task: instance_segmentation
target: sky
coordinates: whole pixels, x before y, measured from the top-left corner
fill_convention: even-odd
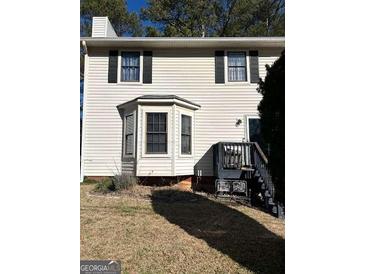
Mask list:
[[[131,11],[139,12],[139,11],[141,7],[145,7],[146,5],[146,0],[127,0],[128,10]]]
[[[133,11],[138,13],[139,14],[140,9],[147,6],[146,2],[148,1],[146,0],[128,0],[126,1],[127,3],[128,11]],[[149,21],[142,21],[143,26],[155,26],[157,25]]]

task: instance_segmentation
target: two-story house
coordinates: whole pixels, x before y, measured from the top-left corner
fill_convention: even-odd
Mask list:
[[[200,176],[210,179],[213,175],[213,156],[212,147],[215,143],[223,141],[234,142],[253,141],[259,117],[257,107],[262,97],[257,91],[259,78],[265,78],[266,71],[265,64],[271,65],[280,55],[284,48],[284,37],[252,37],[182,38],[148,37],[117,37],[107,17],[97,17],[93,19],[92,37],[80,38],[85,51],[83,123],[81,169],[81,180],[86,176],[113,176],[119,169],[124,173],[142,177],[153,177]]]

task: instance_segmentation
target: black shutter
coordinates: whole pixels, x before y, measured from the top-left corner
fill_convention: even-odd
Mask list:
[[[117,83],[117,77],[118,55],[118,51],[116,50],[110,50],[109,52],[109,56],[108,75],[108,83]]]
[[[215,83],[224,83],[224,51],[215,51]]]
[[[144,51],[143,54],[143,83],[150,84],[152,83],[152,51]]]
[[[258,55],[258,51],[256,50],[254,51],[249,51],[250,65],[250,75],[251,83],[259,83],[259,72]]]

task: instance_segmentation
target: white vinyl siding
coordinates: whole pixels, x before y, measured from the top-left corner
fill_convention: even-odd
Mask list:
[[[173,94],[201,105],[201,109],[194,112],[195,120],[193,127],[195,134],[193,138],[193,154],[190,158],[176,157],[174,161],[167,157],[161,157],[152,160],[142,156],[142,148],[138,147],[137,171],[140,176],[157,176],[186,175],[196,173],[201,170],[203,176],[209,176],[213,175],[212,151],[210,146],[220,141],[241,141],[245,136],[245,122],[237,127],[235,122],[245,116],[257,114],[257,106],[261,99],[261,95],[256,90],[257,84],[246,83],[239,85],[215,85],[215,49],[153,49],[153,63],[152,84],[146,85],[126,85],[108,84],[108,48],[95,48],[90,47],[89,52],[86,88],[85,92],[84,135],[83,155],[85,176],[112,176],[116,169],[115,165],[120,166],[122,156],[123,122],[115,106],[143,95],[154,94],[168,95]],[[262,78],[266,75],[265,64],[271,65],[280,55],[281,49],[257,49],[259,53],[259,73]],[[179,155],[180,151],[179,137],[175,140],[168,139],[168,146],[172,148],[170,154]],[[180,120],[180,108],[176,107],[173,119]],[[129,172],[132,164],[123,163],[122,169]],[[143,113],[141,109],[136,117],[141,123]],[[142,129],[138,126],[138,138],[142,138]],[[179,135],[179,125],[172,129]]]

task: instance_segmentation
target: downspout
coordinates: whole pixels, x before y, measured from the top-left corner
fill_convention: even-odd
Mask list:
[[[85,124],[86,102],[87,84],[88,78],[87,80],[88,68],[88,51],[86,43],[86,41],[82,41],[82,45],[85,52],[84,65],[84,77],[83,96],[83,109],[82,124],[81,151],[81,164],[80,181],[81,184],[84,180],[84,161],[85,133]]]
[[[82,43],[82,45],[86,55],[88,55],[88,49],[86,43],[87,42],[83,40]]]

